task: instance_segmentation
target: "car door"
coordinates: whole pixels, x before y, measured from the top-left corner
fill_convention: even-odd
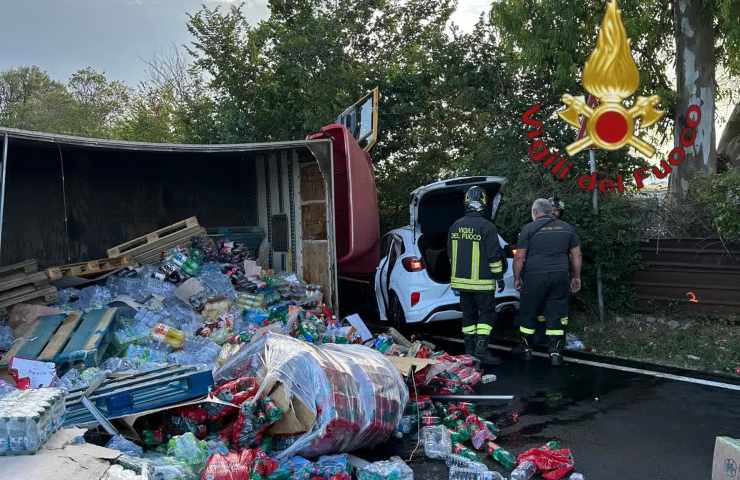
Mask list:
[[[381,239],[380,254],[381,258],[377,268],[376,267],[375,284],[375,292],[379,313],[381,318],[385,318],[385,312],[387,311],[388,301],[387,285],[388,281],[388,262],[390,255],[390,249],[392,245],[393,238],[393,234],[389,233]]]
[[[391,275],[400,255],[402,251],[402,240],[395,234],[389,233],[381,240],[381,255],[383,255],[376,272],[375,284],[376,288],[376,298],[381,316],[381,318],[385,317],[389,303],[389,292]]]

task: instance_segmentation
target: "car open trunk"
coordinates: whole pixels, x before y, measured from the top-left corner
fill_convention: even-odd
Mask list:
[[[500,190],[506,180],[501,177],[465,177],[435,183],[416,190],[411,195],[411,213],[418,245],[428,274],[433,281],[440,283],[449,283],[451,274],[450,260],[447,254],[446,247],[448,232],[453,223],[465,214],[464,199],[465,192],[472,186],[477,185],[485,189],[492,200],[489,204],[488,208],[484,215],[494,220],[501,198]]]

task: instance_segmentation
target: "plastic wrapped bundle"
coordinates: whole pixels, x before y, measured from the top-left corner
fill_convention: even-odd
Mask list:
[[[408,399],[408,390],[398,370],[382,355],[364,346],[328,344],[317,346],[284,335],[269,333],[245,346],[214,373],[214,378],[219,382],[246,376],[257,378],[260,387],[255,400],[268,395],[287,413],[283,419],[274,425],[268,433],[283,436],[295,435],[294,439],[276,458],[285,458],[298,454],[309,457],[370,447],[387,440],[398,426]]]

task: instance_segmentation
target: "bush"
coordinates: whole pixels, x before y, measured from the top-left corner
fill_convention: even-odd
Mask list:
[[[740,169],[731,169],[725,172],[708,176],[700,175],[693,178],[690,189],[690,197],[694,198],[699,206],[705,211],[717,233],[723,240],[728,241],[740,240]]]

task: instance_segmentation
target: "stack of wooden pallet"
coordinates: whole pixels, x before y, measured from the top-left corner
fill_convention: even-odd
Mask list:
[[[193,237],[205,234],[206,230],[200,225],[196,217],[191,217],[171,225],[111,248],[107,252],[109,258],[117,258],[125,255],[130,257],[140,264],[156,263],[162,259],[165,252],[174,247],[188,244]]]
[[[131,266],[136,266],[136,262],[129,255],[118,257],[95,260],[53,267],[47,270],[50,278],[75,277],[89,277],[93,278],[112,271]]]
[[[27,260],[16,264],[0,267],[0,310],[4,310],[13,305],[26,302],[42,302],[48,305],[57,301],[57,289],[49,284],[50,280],[55,280],[59,278],[55,273],[38,270],[38,264],[36,260]]]

